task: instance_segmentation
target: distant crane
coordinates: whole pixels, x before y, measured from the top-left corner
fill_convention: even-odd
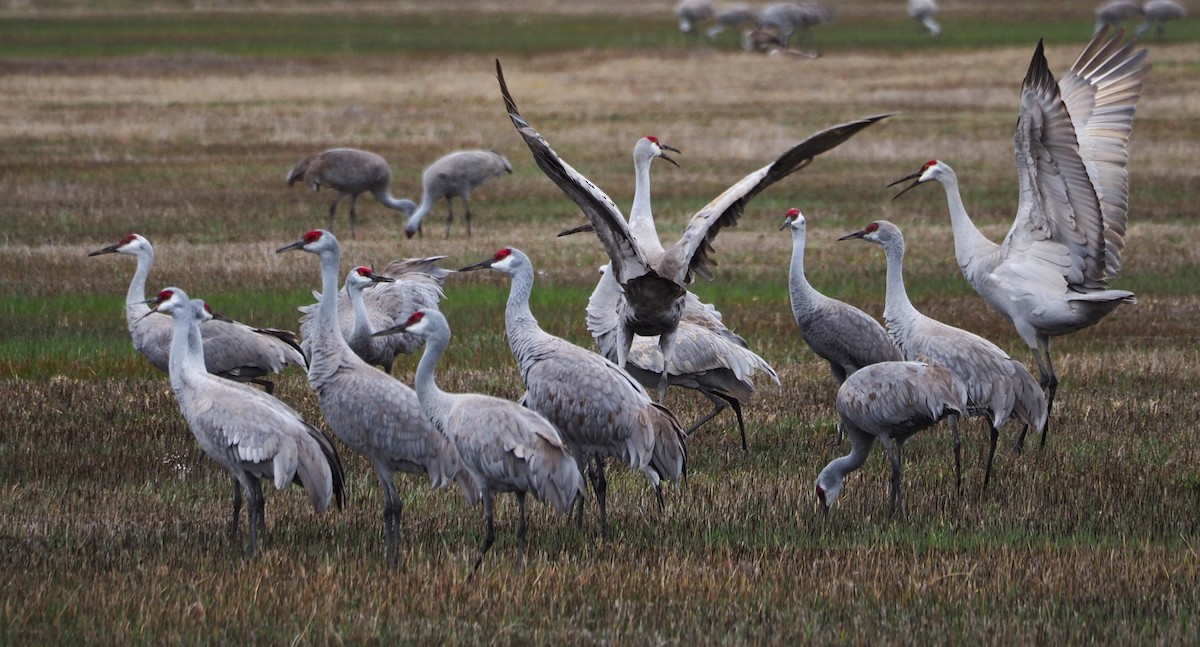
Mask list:
[[[1050,357],[1050,338],[1092,326],[1123,303],[1136,303],[1133,292],[1108,289],[1108,279],[1119,274],[1128,214],[1128,141],[1143,79],[1149,68],[1144,49],[1135,51],[1133,42],[1122,44],[1121,30],[1110,37],[1106,28],[1094,37],[1059,85],[1054,82],[1039,42],[1024,82],[1015,138],[1016,161],[1020,190],[1016,219],[1002,244],[991,242],[973,224],[964,206],[954,171],[945,163],[932,159],[917,172],[891,184],[916,178],[897,197],[920,184],[934,180],[942,184],[948,200],[957,260],[966,279],[993,309],[1010,320],[1033,353],[1047,397],[1047,410],[1053,407],[1058,381]]]
[[[957,438],[957,419],[968,411],[967,387],[953,372],[944,367],[923,362],[901,361],[888,361],[867,366],[848,377],[838,390],[836,404],[842,426],[847,430],[852,442],[851,454],[833,460],[820,472],[815,485],[816,497],[827,513],[842,492],[845,474],[860,468],[866,462],[871,446],[877,438],[884,447],[891,466],[891,479],[889,515],[894,515],[898,508],[904,516],[904,506],[901,485],[902,451],[905,440],[947,417]]]
[[[264,387],[269,394],[274,392],[274,384],[263,376],[283,371],[289,365],[307,367],[299,342],[294,332],[265,328],[254,328],[225,318],[221,320],[207,320],[200,326],[204,341],[205,363],[209,372],[234,381],[254,383]],[[149,240],[133,232],[112,245],[90,252],[89,257],[114,253],[135,256],[137,267],[126,294],[125,309],[127,324],[135,349],[163,373],[169,372],[169,352],[171,345],[172,327],[168,319],[161,317],[145,317],[150,311],[145,294],[146,283],[154,260],[154,250]]]
[[[355,267],[347,276],[344,289],[338,294],[338,318],[341,331],[351,349],[368,364],[375,365],[391,375],[395,359],[400,355],[413,353],[422,341],[414,335],[391,335],[383,338],[373,336],[374,332],[395,326],[421,307],[438,307],[443,296],[442,287],[443,279],[454,271],[436,266],[444,255],[425,258],[398,259],[389,264],[381,274],[366,266]],[[312,337],[317,324],[317,304],[299,307],[303,314],[299,329],[305,339]],[[320,292],[313,295],[319,300]]]
[[[340,509],[344,504],[344,474],[340,459],[330,440],[280,400],[247,386],[215,377],[206,370],[200,323],[214,318],[201,300],[190,300],[180,288],[166,288],[157,295],[153,311],[171,315],[174,321],[169,367],[171,384],[183,415],[202,450],[233,475],[249,499],[249,553],[256,554],[259,529],[265,529],[265,505],[260,478],[271,479],[277,489],[282,490],[294,482],[307,491],[317,512],[325,512],[334,496]],[[241,489],[234,488],[232,534],[236,534],[241,505]]]
[[[739,28],[743,26],[755,26],[759,20],[759,10],[749,5],[738,3],[717,10],[713,16],[715,24],[706,31],[707,38],[712,39],[728,29]]]
[[[908,298],[903,277],[904,238],[899,228],[887,221],[876,221],[859,231],[844,236],[838,240],[857,238],[882,246],[887,260],[886,291],[884,317],[889,335],[907,360],[940,364],[955,373],[967,387],[970,415],[986,416],[990,430],[990,447],[984,481],[985,489],[989,482],[999,428],[1013,416],[1038,430],[1044,429],[1048,415],[1046,400],[1036,382],[1022,364],[1012,359],[999,347],[977,335],[932,319],[919,312]],[[954,445],[957,483],[961,486],[960,439],[955,429]]]
[[[759,18],[759,27],[776,30],[785,48],[790,46],[790,39],[793,33],[799,30],[801,34],[801,42],[807,44],[810,40],[811,28],[832,21],[835,16],[834,10],[829,6],[819,3],[780,2],[768,5],[761,10]]]
[[[1162,38],[1165,34],[1164,23],[1171,20],[1181,19],[1187,15],[1187,10],[1182,4],[1174,0],[1147,0],[1142,6],[1143,22],[1135,32],[1135,37],[1139,38],[1152,27],[1154,27],[1157,38]]]
[[[317,393],[319,406],[331,430],[346,444],[369,459],[383,490],[384,500],[383,516],[386,534],[386,561],[393,567],[399,563],[398,544],[402,502],[393,483],[393,475],[396,471],[427,476],[435,490],[456,481],[468,503],[477,501],[478,491],[453,444],[438,432],[422,413],[415,391],[369,365],[353,352],[340,331],[338,317],[338,280],[341,255],[339,243],[331,232],[313,229],[296,242],[278,249],[277,253],[301,250],[317,255],[320,260],[322,291],[312,335],[306,339],[306,347],[311,357],[308,375],[309,383]]]
[[[675,7],[675,12],[678,22],[680,31],[687,36],[693,35],[700,24],[711,18],[715,12],[715,3],[711,0],[680,0]]]
[[[472,191],[494,177],[502,177],[513,172],[507,159],[498,152],[487,150],[468,150],[450,153],[431,164],[423,173],[423,193],[420,205],[407,201],[416,211],[409,210],[410,215],[405,227],[405,234],[409,239],[420,230],[422,221],[440,199],[446,199],[448,211],[445,235],[449,236],[453,219],[453,198],[457,197],[463,202],[468,238],[471,234],[471,214],[470,199]]]
[[[936,0],[908,0],[907,12],[910,17],[919,23],[933,36],[940,36],[942,32],[941,28],[934,18],[939,10]]]
[[[1142,8],[1138,0],[1109,0],[1095,9],[1096,22],[1094,33],[1098,33],[1107,25],[1119,28],[1125,21],[1142,14]]]
[[[658,336],[665,363],[670,365],[671,349],[688,293],[686,287],[696,275],[711,279],[710,262],[711,242],[723,227],[735,225],[749,200],[772,184],[809,164],[816,156],[837,146],[864,128],[882,119],[883,115],[858,120],[819,132],[789,150],[773,163],[747,176],[724,192],[693,216],[682,237],[656,261],[649,260],[640,250],[619,210],[608,196],[559,158],[546,141],[521,115],[505,83],[501,66],[497,60],[497,76],[510,118],[545,174],[577,204],[589,219],[610,258],[613,274],[624,292],[625,298],[620,307],[622,325],[619,330],[617,365],[624,367],[634,335]],[[669,380],[665,374],[657,389],[659,402],[663,400]]]
[[[520,403],[542,415],[556,427],[591,482],[599,505],[601,534],[607,536],[605,460],[613,457],[646,475],[662,507],[661,482],[667,480],[678,483],[685,471],[686,453],[683,430],[673,413],[653,401],[642,386],[625,371],[603,357],[544,331],[532,313],[529,302],[534,281],[534,269],[531,261],[522,250],[509,247],[498,251],[493,257],[460,270],[465,271],[490,268],[512,277],[505,319],[506,336],[527,389]]]
[[[495,539],[493,505],[494,494],[512,491],[517,497],[520,513],[520,521],[517,534],[519,556],[524,560],[526,532],[525,497],[529,493],[550,504],[561,514],[567,514],[576,499],[586,496],[585,485],[575,459],[552,424],[535,411],[506,400],[482,394],[454,394],[443,392],[435,382],[436,365],[446,350],[450,339],[450,329],[444,316],[436,310],[422,309],[413,314],[404,324],[377,335],[408,331],[425,337],[425,349],[416,371],[415,384],[423,414],[457,446],[482,498],[486,520],[486,536],[472,571],[476,572]]]
[[[355,207],[358,196],[365,192],[371,192],[379,203],[389,208],[411,214],[416,205],[412,201],[393,198],[390,192],[391,171],[385,159],[375,153],[349,148],[337,148],[326,150],[306,158],[297,163],[287,176],[288,187],[299,181],[317,191],[323,186],[338,192],[330,205],[327,226],[331,231],[338,203],[346,196],[351,196],[349,217],[351,229],[351,238],[355,237],[356,215]]]

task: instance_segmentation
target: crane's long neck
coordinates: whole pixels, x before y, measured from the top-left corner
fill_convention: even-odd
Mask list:
[[[962,199],[956,175],[952,171],[948,171],[938,178],[946,193],[954,238],[956,259],[964,274],[972,284],[976,285],[975,277],[983,273],[988,273],[994,268],[999,260],[990,258],[998,249],[999,245],[991,241],[976,227],[968,214]]]
[[[884,246],[887,261],[885,306],[883,315],[886,323],[889,335],[897,346],[903,348],[909,332],[916,319],[920,316],[908,297],[904,281],[903,272],[904,244],[902,240],[889,240]]]
[[[373,332],[369,316],[366,309],[362,288],[347,285],[347,293],[351,302],[354,314],[354,322],[353,331],[351,337],[355,339],[370,339]]]
[[[186,383],[197,375],[207,375],[199,320],[179,315],[173,319],[173,332],[169,360],[169,374],[172,386],[178,395]]]
[[[412,214],[416,206],[412,200],[395,198],[391,193],[390,188],[390,183],[386,183],[372,190],[372,193],[378,202],[386,207],[404,212],[406,214]]]
[[[127,291],[126,305],[142,304],[146,301],[145,290],[147,281],[154,259],[153,249],[143,248],[136,253],[137,264],[135,272]]]
[[[514,356],[523,373],[527,370],[531,362],[535,360],[539,345],[538,340],[548,335],[540,327],[530,308],[530,299],[534,279],[532,265],[524,264],[511,277],[511,286],[506,308],[506,332]]]
[[[406,224],[406,231],[415,232],[420,226],[423,220],[431,211],[437,199],[429,190],[423,190],[422,200],[419,206],[411,200],[406,199],[398,201],[404,203],[403,210],[410,214],[409,218]]]
[[[812,312],[817,307],[816,292],[806,279],[804,268],[804,255],[806,243],[806,234],[805,230],[792,229],[793,248],[789,274],[789,288],[792,308],[794,316],[798,319]]]
[[[449,344],[449,333],[445,333],[432,335],[425,340],[425,347],[414,377],[414,387],[423,413],[429,418],[445,433],[443,420],[450,407],[450,397],[436,385],[436,367]]]
[[[312,340],[312,363],[316,364],[329,355],[328,351],[352,353],[340,330],[338,311],[338,281],[340,265],[340,249],[322,251],[319,255],[322,280],[322,291],[316,314],[316,339]],[[310,378],[319,372],[313,371],[314,366],[310,364]]]
[[[650,170],[652,159],[635,155],[634,161],[635,173],[635,188],[632,206],[629,216],[629,223],[631,232],[636,242],[643,253],[653,258],[661,256],[664,252],[652,215],[650,181]]]
[[[844,456],[835,459],[826,466],[818,477],[818,484],[823,483],[827,478],[832,477],[839,483],[844,480],[846,475],[860,468],[865,462],[876,437],[847,426],[847,432],[850,436],[852,445],[850,453]]]

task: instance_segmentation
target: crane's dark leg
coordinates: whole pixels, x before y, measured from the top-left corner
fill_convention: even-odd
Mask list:
[[[1049,421],[1057,388],[1058,382],[1050,357],[1049,344],[1049,337],[1038,337],[1036,345],[1032,350],[1039,373],[1041,388],[1047,391],[1047,419],[1045,427],[1042,429],[1039,447],[1044,448],[1047,433],[1049,426]],[[1015,449],[1019,453],[1023,450],[1025,437],[1029,427],[1026,423],[1022,428]]]
[[[519,509],[519,524],[517,533],[518,545],[518,565],[523,567],[525,563],[526,553],[526,539],[527,529],[526,506],[526,492],[520,491],[516,493]]]
[[[349,216],[351,231],[351,239],[356,238],[356,203],[358,194],[354,194],[351,198]]]
[[[608,537],[607,523],[606,502],[607,484],[604,469],[605,458],[597,453],[594,457],[595,467],[595,478],[593,485],[599,509],[600,523],[600,531],[602,539]]]
[[[888,434],[879,435],[879,440],[886,452],[891,468],[890,500],[889,507],[889,517],[894,516],[899,503],[902,518],[904,514],[903,505],[900,496],[900,459],[898,446]]]
[[[384,498],[383,515],[385,530],[385,562],[390,567],[395,567],[399,564],[398,545],[400,520],[402,512],[402,502],[393,484],[391,472],[376,466],[376,473],[383,491]]]
[[[986,489],[990,481],[990,476],[992,471],[992,467],[995,450],[997,443],[999,433],[989,420],[990,442],[989,453],[986,468],[983,487]]]
[[[495,536],[493,510],[493,493],[489,490],[484,492],[483,501],[484,512],[486,521],[486,531],[485,538],[478,557],[468,578],[468,582],[478,570],[487,552],[491,547],[494,542]],[[523,499],[522,501],[522,513],[523,511]]]
[[[580,453],[576,461],[580,469],[581,473],[587,477],[585,483],[590,484],[594,492],[595,489],[595,478],[594,466],[591,459],[593,456]],[[583,524],[584,511],[586,503],[584,497],[577,497],[572,504],[573,511],[577,512],[576,522],[578,528],[582,528]]]
[[[658,404],[665,405],[665,395],[669,385],[669,377],[670,363],[675,336],[677,331],[673,330],[659,334],[659,344],[663,359],[663,368],[657,388],[658,398]],[[632,333],[630,336],[630,348],[632,343]]]
[[[265,528],[264,511],[265,502],[262,493],[260,479],[245,473],[245,484],[249,507],[249,557],[257,556],[259,530]]]
[[[453,200],[451,196],[447,196],[446,198],[448,206],[448,214],[446,228],[446,237],[449,238],[454,215],[453,214]]]
[[[242,496],[242,487],[243,487],[236,476],[232,476],[233,486],[232,511],[232,516],[229,528],[229,535],[231,539],[235,539],[239,536],[240,520],[240,515],[243,501]]]
[[[463,195],[462,199],[464,204],[465,210],[465,219],[468,236],[470,239],[471,235],[471,224],[472,216],[470,206],[469,197]]]
[[[741,437],[743,450],[748,451],[747,439],[742,408],[739,400],[727,395],[703,389],[700,389],[701,393],[707,397],[714,405],[714,410],[693,424],[684,434],[689,436],[722,412],[728,407],[732,407],[736,417]]]
[[[949,418],[949,422],[952,432],[955,464],[956,486],[956,494],[961,495],[961,438],[958,424],[959,420],[959,415],[952,414]]]
[[[263,387],[265,391],[268,395],[272,395],[274,392],[274,384],[269,380],[264,379],[260,378],[253,378],[249,380],[249,382]]]
[[[345,194],[339,192],[331,203],[329,210],[327,228],[328,230],[332,231],[336,212],[337,206]]]

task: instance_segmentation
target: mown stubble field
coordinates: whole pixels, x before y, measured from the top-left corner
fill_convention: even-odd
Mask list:
[[[787,208],[798,206],[809,219],[808,276],[819,289],[878,315],[883,307],[883,259],[877,247],[835,238],[883,217],[907,233],[910,294],[925,313],[989,337],[1032,368],[1029,354],[1009,326],[987,308],[958,274],[942,190],[925,186],[894,202],[885,185],[935,156],[955,166],[974,220],[995,240],[1003,236],[1016,208],[1011,138],[1021,79],[1039,34],[1033,2],[997,37],[989,9],[963,2],[963,28],[1011,42],[989,47],[849,48],[827,39],[825,57],[803,61],[743,55],[727,47],[686,47],[659,14],[663,44],[630,49],[454,51],[232,55],[200,38],[193,51],[112,56],[20,55],[0,60],[0,541],[0,642],[587,643],[981,642],[986,643],[1195,643],[1198,638],[1199,381],[1196,162],[1200,157],[1200,55],[1194,20],[1150,48],[1153,65],[1135,121],[1130,166],[1132,207],[1123,274],[1113,286],[1138,292],[1140,303],[1054,345],[1061,386],[1047,448],[1016,454],[1016,425],[1003,429],[992,486],[981,490],[987,431],[978,420],[965,424],[964,493],[954,494],[950,435],[942,426],[916,436],[905,453],[908,519],[888,519],[886,464],[878,448],[827,517],[816,507],[811,484],[822,466],[849,446],[833,447],[833,380],[795,332],[786,298],[790,237],[777,229]],[[614,467],[608,540],[596,536],[594,514],[582,530],[535,504],[527,564],[515,565],[515,504],[500,499],[497,543],[475,580],[465,581],[483,532],[481,513],[415,479],[397,477],[405,502],[400,569],[383,567],[381,496],[366,460],[343,449],[351,499],[346,509],[315,517],[299,491],[269,492],[266,545],[254,561],[226,536],[229,478],[199,451],[178,411],[169,383],[130,348],[121,307],[133,260],[85,255],[137,230],[157,245],[150,289],[177,284],[231,317],[288,329],[320,280],[312,257],[273,252],[324,221],[330,194],[284,187],[284,174],[301,156],[343,144],[376,151],[392,162],[394,194],[417,198],[421,168],[451,149],[494,148],[510,158],[515,173],[477,191],[473,238],[434,217],[422,238],[404,240],[400,216],[363,197],[356,241],[337,217],[346,265],[446,253],[448,267],[467,266],[510,244],[528,252],[539,269],[533,309],[546,329],[590,347],[582,312],[603,254],[593,238],[553,236],[581,219],[574,207],[538,170],[504,115],[493,73],[497,56],[523,112],[567,160],[627,208],[632,191],[629,150],[648,133],[682,149],[681,167],[654,167],[655,209],[664,237],[679,233],[689,215],[733,182],[815,130],[870,113],[898,113],[756,198],[738,226],[716,239],[717,281],[695,286],[781,375],[747,409],[751,451],[742,454],[729,413],[690,438],[688,478],[659,511],[641,477]],[[517,398],[523,390],[503,336],[504,280],[476,273],[448,279],[444,309],[456,334],[440,375],[443,388]],[[319,426],[322,418],[302,373],[281,376],[277,394]],[[1046,43],[1052,71],[1066,69],[1090,33],[1090,3],[1073,2],[1085,17],[1072,41]],[[707,412],[702,398],[672,391],[667,402],[685,422]],[[870,3],[848,3],[843,34],[869,28]],[[643,24],[642,10],[617,3],[610,11]],[[408,358],[395,372],[410,381],[417,358]]]

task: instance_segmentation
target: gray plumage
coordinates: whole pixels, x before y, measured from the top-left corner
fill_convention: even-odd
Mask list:
[[[734,4],[717,10],[713,15],[715,24],[706,31],[706,36],[711,39],[728,29],[739,28],[743,26],[753,26],[759,22],[759,10],[747,4]]]
[[[942,31],[940,26],[933,17],[940,11],[935,0],[908,0],[907,10],[909,17],[913,19],[928,31],[932,36],[940,36]]]
[[[208,320],[201,324],[205,364],[209,372],[234,381],[255,383],[265,387],[268,394],[273,392],[274,384],[263,376],[283,371],[289,365],[305,367],[306,363],[300,348],[299,340],[293,332],[266,328],[255,328],[229,320]],[[137,267],[126,294],[125,309],[127,324],[135,349],[161,371],[168,373],[172,331],[171,322],[165,317],[145,317],[150,311],[144,289],[154,260],[154,248],[146,238],[138,234],[129,234],[116,244],[88,253],[92,256],[114,253],[132,255],[137,259]]]
[[[1141,4],[1136,0],[1110,0],[1096,8],[1095,13],[1096,20],[1094,33],[1097,33],[1106,26],[1121,27],[1125,21],[1140,15],[1142,11]]]
[[[505,83],[501,66],[497,60],[497,76],[511,121],[528,146],[540,169],[574,201],[586,215],[610,258],[613,276],[621,286],[624,296],[620,305],[621,322],[617,365],[624,367],[634,335],[658,336],[665,361],[669,364],[672,344],[685,307],[688,285],[696,275],[712,280],[712,241],[722,228],[736,225],[748,202],[761,191],[810,163],[816,156],[837,146],[884,116],[870,117],[821,131],[793,147],[771,164],[747,176],[732,186],[692,217],[682,237],[655,260],[646,258],[619,210],[609,197],[560,158],[541,135],[522,117]],[[668,386],[665,377],[657,389],[660,403]]]
[[[899,509],[903,516],[904,508],[901,484],[902,448],[908,438],[948,417],[957,437],[957,419],[968,411],[968,399],[965,385],[954,373],[944,367],[923,362],[889,361],[870,365],[848,377],[838,390],[836,406],[841,424],[850,436],[852,447],[850,454],[833,460],[819,474],[815,486],[818,501],[827,513],[841,493],[845,475],[863,466],[875,439],[879,440],[884,447],[891,467],[890,515]]]
[[[887,261],[887,284],[884,317],[889,335],[907,360],[929,361],[946,367],[961,379],[968,389],[970,415],[986,416],[990,429],[990,446],[983,487],[988,485],[999,430],[1012,416],[1038,430],[1043,429],[1048,416],[1045,397],[1026,368],[994,344],[977,335],[932,319],[919,312],[908,298],[903,279],[904,238],[899,228],[887,221],[876,221],[865,228],[840,239],[860,238],[883,247]],[[955,433],[956,473],[961,474],[960,441]]]
[[[506,158],[498,152],[489,150],[468,150],[453,152],[439,159],[424,170],[422,183],[423,187],[421,204],[417,206],[411,201],[406,201],[415,206],[405,226],[406,236],[410,238],[421,229],[421,222],[439,200],[446,199],[448,211],[445,235],[449,236],[453,219],[453,198],[458,197],[464,204],[467,235],[471,235],[471,213],[470,198],[472,191],[494,177],[501,177],[512,173],[512,167]]]
[[[202,450],[230,473],[246,492],[249,502],[249,552],[256,553],[258,532],[265,527],[264,500],[259,479],[267,478],[281,491],[294,482],[306,489],[317,513],[325,511],[335,496],[339,507],[344,504],[344,478],[340,460],[331,442],[283,402],[248,386],[213,376],[205,368],[200,322],[213,319],[202,301],[192,300],[179,288],[168,288],[160,292],[155,302],[155,311],[171,315],[173,336],[169,365],[170,381],[181,411]],[[235,489],[231,532],[236,534],[241,503],[240,490]]]
[[[680,0],[674,8],[680,31],[686,35],[693,35],[698,27],[713,16],[715,11],[715,3],[711,0]]]
[[[759,13],[759,27],[776,31],[784,47],[789,46],[791,36],[798,30],[801,34],[801,41],[807,43],[810,37],[811,28],[834,20],[835,12],[831,7],[818,3],[781,2],[768,5]]]
[[[644,473],[662,505],[661,484],[663,479],[678,483],[685,471],[686,453],[683,430],[671,411],[653,402],[643,387],[625,371],[603,357],[548,333],[541,329],[529,306],[534,277],[533,265],[527,255],[515,248],[505,248],[490,259],[459,271],[489,268],[511,276],[511,287],[506,309],[506,335],[527,389],[521,403],[542,415],[557,428],[582,468],[594,463],[587,471],[597,497],[602,535],[607,533],[605,459],[612,457]]]
[[[444,295],[442,289],[443,279],[454,271],[436,266],[444,256],[400,259],[390,263],[381,274],[366,266],[355,267],[348,274],[343,288],[338,295],[338,313],[339,327],[350,348],[367,363],[378,367],[391,375],[395,359],[400,355],[413,353],[420,345],[420,339],[413,335],[404,334],[376,337],[372,333],[400,324],[419,308],[437,308]],[[304,316],[300,320],[300,333],[306,339],[312,336],[317,325],[317,304],[299,307]],[[314,291],[314,295],[319,301],[320,293]]]
[[[1153,27],[1158,38],[1162,38],[1165,34],[1164,22],[1180,19],[1187,15],[1187,10],[1183,5],[1175,0],[1147,0],[1142,6],[1143,22],[1135,32],[1135,37],[1140,38],[1147,31]]]
[[[789,210],[781,229],[788,229],[792,234],[793,248],[789,276],[789,289],[793,315],[802,337],[815,354],[828,362],[834,378],[839,386],[851,375],[863,367],[880,362],[901,360],[902,356],[882,325],[869,315],[857,308],[819,293],[807,280],[804,269],[804,255],[807,233],[806,220],[799,210],[794,208]]]
[[[377,154],[350,148],[336,148],[323,151],[299,161],[288,174],[286,179],[289,187],[298,181],[316,191],[324,186],[337,192],[330,205],[327,228],[332,231],[338,203],[346,196],[351,197],[349,217],[352,239],[356,234],[356,202],[359,195],[368,191],[385,207],[411,214],[416,205],[409,200],[395,199],[390,192],[391,170],[386,160]]]
[[[386,560],[393,565],[398,564],[398,539],[402,503],[393,483],[393,475],[396,471],[427,476],[435,490],[456,481],[469,502],[475,502],[475,488],[453,444],[437,431],[423,414],[414,390],[369,365],[351,350],[340,331],[338,319],[338,280],[341,254],[338,240],[328,231],[312,230],[296,243],[279,248],[278,253],[299,249],[319,256],[322,281],[322,295],[316,311],[317,323],[305,344],[311,358],[308,374],[309,383],[316,392],[322,413],[333,433],[354,450],[365,455],[370,460],[384,493],[383,513],[386,533]]]
[[[486,537],[472,571],[473,576],[495,539],[493,505],[494,494],[508,492],[516,494],[520,511],[518,546],[520,558],[524,559],[526,530],[525,497],[529,492],[565,515],[576,499],[585,496],[583,478],[573,457],[555,427],[540,414],[507,400],[480,394],[452,394],[441,391],[436,383],[436,366],[449,344],[450,330],[445,318],[439,311],[429,309],[416,311],[402,326],[378,334],[409,331],[425,338],[425,348],[416,372],[415,384],[422,412],[458,449],[483,501],[486,521]]]
[[[1054,82],[1039,42],[1024,82],[1014,144],[1020,191],[1016,217],[1002,245],[992,242],[977,229],[964,207],[953,169],[936,159],[926,163],[919,171],[892,184],[914,179],[899,195],[922,183],[936,181],[943,185],[948,201],[957,261],[966,279],[993,309],[1007,318],[1033,353],[1051,409],[1058,383],[1050,356],[1050,339],[1094,325],[1120,305],[1137,302],[1132,292],[1109,289],[1108,281],[1120,273],[1128,213],[1128,144],[1136,105],[1148,67],[1145,50],[1135,50],[1133,42],[1122,43],[1123,34],[1101,30],[1086,47],[1060,84]]]

